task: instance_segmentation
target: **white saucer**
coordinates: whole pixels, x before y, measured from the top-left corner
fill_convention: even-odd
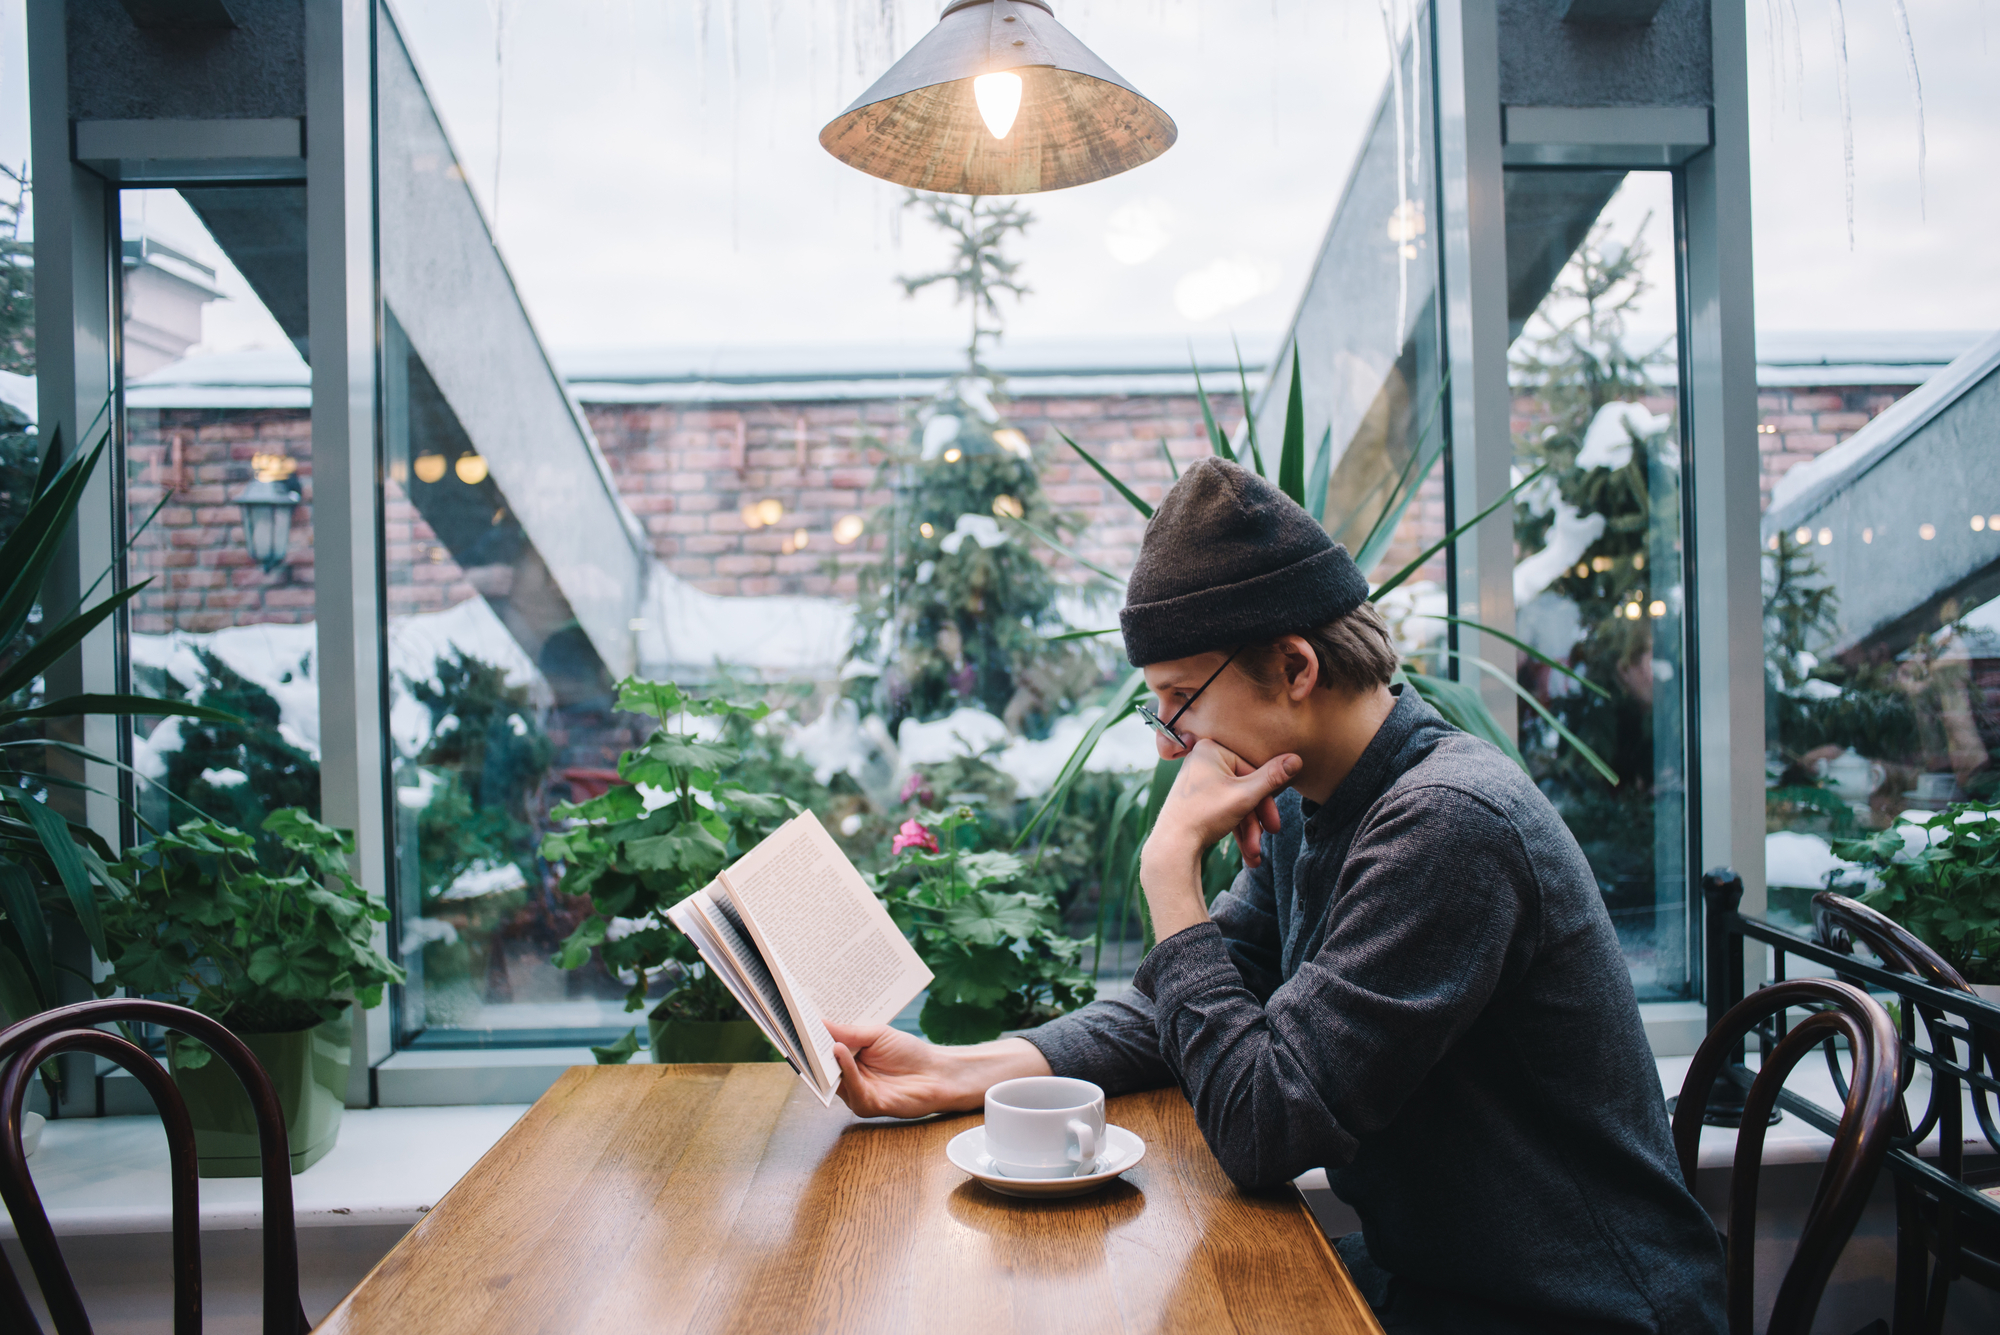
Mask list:
[[[1010,1178],[1001,1173],[985,1150],[984,1126],[972,1128],[952,1138],[945,1150],[951,1163],[997,1193],[1024,1198],[1048,1198],[1080,1195],[1096,1190],[1140,1162],[1145,1152],[1145,1143],[1138,1135],[1115,1125],[1106,1124],[1104,1152],[1099,1156],[1098,1170],[1090,1175],[1040,1179]]]

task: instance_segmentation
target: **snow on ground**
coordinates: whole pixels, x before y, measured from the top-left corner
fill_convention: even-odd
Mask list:
[[[131,651],[134,666],[164,669],[198,702],[209,684],[199,656],[204,649],[239,676],[269,693],[279,708],[278,732],[283,740],[318,760],[320,749],[316,624],[264,624],[230,627],[207,633],[132,634]],[[446,611],[395,618],[389,627],[390,730],[401,754],[414,756],[430,737],[430,712],[410,694],[408,681],[435,681],[435,662],[455,649],[505,670],[508,685],[526,686],[537,703],[550,699],[549,688],[538,670],[483,598],[475,597]],[[165,775],[164,753],[180,749],[182,721],[168,718],[147,737],[134,739],[135,766],[144,777],[157,779]]]
[[[642,676],[672,677],[676,669],[708,671],[721,664],[745,668],[776,677],[829,679],[837,675],[850,644],[854,612],[852,606],[830,599],[786,595],[733,597],[707,593],[676,577],[657,561],[650,563],[644,613],[634,624]]]

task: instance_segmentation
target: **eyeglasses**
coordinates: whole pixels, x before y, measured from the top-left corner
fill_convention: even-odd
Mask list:
[[[1188,745],[1174,730],[1173,726],[1241,651],[1240,645],[1236,650],[1232,650],[1215,672],[1193,693],[1171,718],[1163,720],[1151,705],[1141,702],[1135,704],[1135,710],[1148,726],[1177,747],[1184,747]]]

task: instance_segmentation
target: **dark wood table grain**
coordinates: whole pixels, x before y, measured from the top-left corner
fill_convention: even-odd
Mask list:
[[[1035,1201],[999,1197],[962,1175],[943,1154],[948,1138],[976,1123],[976,1114],[908,1124],[857,1120],[840,1105],[822,1109],[784,1064],[572,1068],[317,1328],[328,1335],[578,1332],[922,1332],[928,1335],[1141,1331],[1379,1333],[1379,1327],[1296,1192],[1242,1195],[1223,1176],[1177,1090],[1113,1098],[1108,1117],[1146,1140],[1146,1159],[1103,1192],[1074,1199]]]

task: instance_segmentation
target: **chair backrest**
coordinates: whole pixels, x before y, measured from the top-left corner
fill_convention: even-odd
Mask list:
[[[1727,1245],[1727,1304],[1731,1335],[1751,1335],[1754,1320],[1755,1212],[1762,1149],[1768,1120],[1785,1077],[1808,1052],[1824,1043],[1844,1037],[1852,1056],[1848,1094],[1820,1184],[1775,1299],[1768,1330],[1771,1335],[1808,1335],[1825,1285],[1861,1214],[1888,1149],[1899,1100],[1900,1038],[1887,1011],[1860,989],[1834,979],[1808,978],[1777,983],[1755,992],[1731,1009],[1705,1038],[1690,1067],[1673,1117],[1673,1135],[1685,1182],[1694,1190],[1703,1111],[1713,1086],[1744,1036],[1789,1007],[1816,1008],[1767,1052],[1747,1094],[1731,1177]]]
[[[122,998],[81,1003],[37,1014],[0,1032],[0,1191],[21,1246],[35,1274],[58,1335],[89,1335],[90,1325],[27,1165],[22,1135],[24,1105],[31,1080],[42,1063],[62,1052],[81,1051],[104,1057],[124,1067],[143,1084],[159,1108],[168,1139],[173,1203],[174,1335],[200,1335],[202,1312],[196,1148],[192,1126],[178,1089],[156,1059],[129,1040],[94,1026],[114,1022],[144,1022],[179,1031],[203,1043],[238,1076],[249,1096],[259,1133],[263,1202],[264,1335],[303,1335],[309,1328],[301,1306],[289,1151],[282,1109],[268,1077],[247,1046],[219,1022],[190,1009],[157,1001]],[[18,1279],[0,1256],[0,1326],[24,1332],[41,1331]]]
[[[1858,941],[1868,946],[1889,969],[1910,973],[1942,989],[1973,994],[1970,986],[1957,970],[1911,932],[1879,912],[1845,896],[1825,890],[1812,896],[1815,937],[1823,944],[1835,949],[1846,949],[1846,940]]]

